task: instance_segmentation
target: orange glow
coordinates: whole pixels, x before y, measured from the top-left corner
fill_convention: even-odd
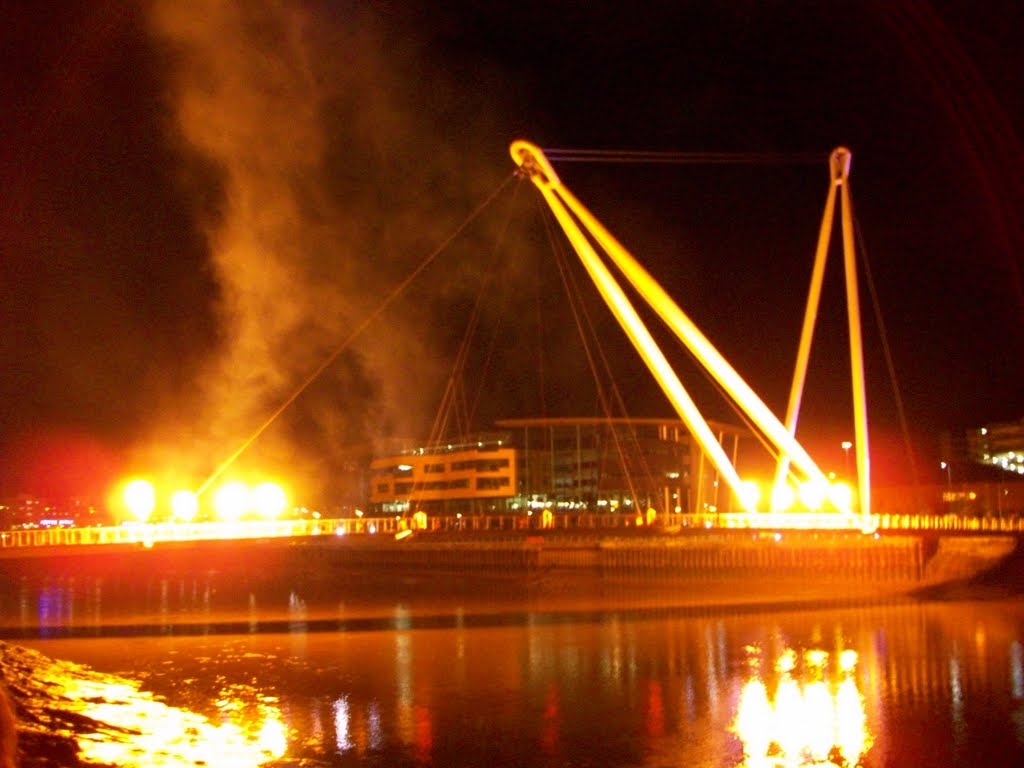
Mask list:
[[[197,496],[191,491],[187,490],[178,490],[171,496],[171,508],[173,517],[180,522],[190,522],[194,520],[198,512],[199,505]]]
[[[122,498],[125,506],[139,522],[145,522],[149,519],[155,507],[156,494],[153,485],[147,480],[139,478],[130,481],[123,487]]]
[[[821,649],[812,649],[804,654],[802,666],[795,651],[787,649],[774,665],[778,677],[773,694],[760,675],[756,657],[751,660],[751,675],[742,688],[733,729],[743,743],[747,766],[778,765],[814,765],[831,762],[853,765],[858,764],[872,744],[862,697],[853,674],[857,659],[856,651],[847,649],[834,656]],[[837,753],[843,760],[839,763],[834,759]]]
[[[237,522],[249,507],[250,499],[250,492],[246,485],[238,481],[233,481],[219,487],[215,493],[213,502],[216,515],[221,520],[225,522]]]
[[[254,488],[251,495],[251,502],[253,510],[261,517],[267,519],[274,519],[281,516],[287,507],[287,497],[284,490],[277,484],[269,481],[261,483]]]
[[[746,480],[741,483],[740,491],[738,498],[742,508],[747,511],[754,511],[761,499],[761,490],[757,483],[751,480]]]
[[[795,499],[795,495],[793,489],[789,486],[781,483],[773,488],[771,499],[771,507],[772,511],[785,511],[789,509],[794,505]]]
[[[801,504],[804,508],[813,511],[819,511],[824,505],[828,491],[828,487],[827,483],[818,482],[814,480],[810,480],[800,484],[798,491],[798,497]]]

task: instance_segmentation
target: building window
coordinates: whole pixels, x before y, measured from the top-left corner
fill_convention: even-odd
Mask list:
[[[509,459],[496,459],[494,460],[481,460],[477,462],[477,470],[483,472],[492,472],[509,468]]]
[[[475,459],[453,462],[451,466],[452,471],[461,471],[474,470],[478,472],[492,472],[506,469],[510,466],[510,462],[506,457],[501,459]]]

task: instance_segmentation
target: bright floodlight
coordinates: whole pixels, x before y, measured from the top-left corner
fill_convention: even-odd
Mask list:
[[[213,501],[215,511],[218,518],[226,522],[234,522],[240,519],[249,506],[250,500],[249,490],[243,482],[233,481],[226,484],[217,489]]]
[[[186,490],[178,490],[171,496],[171,508],[174,519],[183,522],[192,522],[195,518],[197,514],[199,505],[197,496],[192,491]]]
[[[809,480],[801,483],[798,492],[798,497],[801,503],[807,510],[814,511],[820,510],[824,504],[828,490],[827,485],[813,480]]]
[[[780,512],[788,510],[793,506],[795,499],[795,495],[793,490],[788,484],[778,484],[773,488],[771,498],[771,509],[775,512]]]
[[[253,489],[251,498],[252,506],[258,515],[267,519],[273,519],[279,517],[287,507],[287,498],[283,489],[274,482],[263,482]]]
[[[755,511],[757,505],[760,500],[761,492],[757,483],[751,480],[746,480],[741,483],[738,498],[743,509],[747,511]]]
[[[146,522],[150,517],[155,507],[155,491],[153,485],[145,479],[135,479],[125,485],[123,491],[123,500],[125,505],[135,518],[141,522]]]

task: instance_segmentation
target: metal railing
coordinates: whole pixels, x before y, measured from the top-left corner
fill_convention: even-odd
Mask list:
[[[583,534],[603,532],[648,531],[656,533],[702,530],[843,530],[912,532],[1024,533],[1024,517],[981,517],[952,515],[873,515],[867,518],[853,515],[796,513],[792,514],[672,514],[649,518],[619,514],[568,513],[548,516],[502,515],[480,515],[457,517],[433,517],[422,520],[395,517],[265,521],[127,524],[114,526],[37,528],[0,531],[0,549],[73,546],[128,545],[150,546],[159,542],[242,540],[328,536],[398,535],[404,532],[496,534],[537,531],[571,531]]]

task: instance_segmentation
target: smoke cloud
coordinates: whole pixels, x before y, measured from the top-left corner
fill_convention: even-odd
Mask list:
[[[154,0],[151,16],[152,34],[166,55],[172,119],[169,136],[194,165],[209,169],[193,194],[207,237],[211,265],[219,290],[219,349],[193,392],[176,393],[174,414],[150,443],[150,462],[163,452],[179,465],[187,459],[194,477],[210,472],[250,436],[432,246],[466,214],[468,199],[491,180],[468,182],[452,171],[456,159],[427,121],[412,121],[417,99],[445,103],[443,78],[427,76],[428,91],[409,87],[417,49],[383,51],[385,43],[372,16],[272,0]],[[448,366],[435,351],[422,315],[404,296],[321,376],[239,459],[239,466],[274,467],[311,491],[345,459],[345,447],[380,436],[418,434],[437,406],[433,384]]]

